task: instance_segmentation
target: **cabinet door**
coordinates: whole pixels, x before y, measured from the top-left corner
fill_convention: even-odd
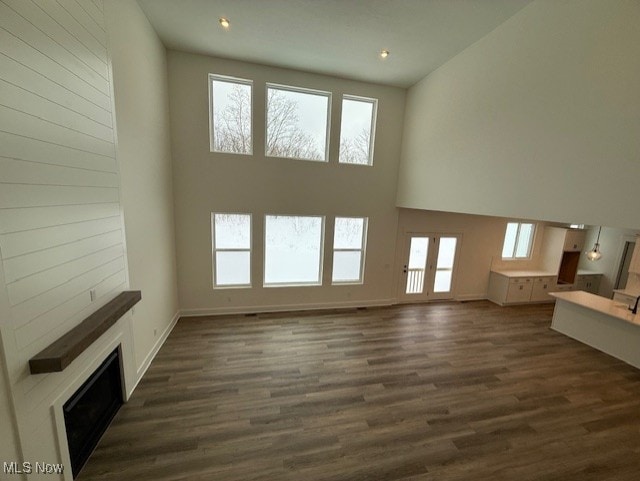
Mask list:
[[[531,297],[533,283],[531,278],[511,278],[509,281],[509,285],[508,289],[506,302],[509,303],[525,302],[529,302]]]
[[[585,241],[585,231],[581,230],[569,229],[566,232],[564,246],[563,251],[579,251],[583,250]]]
[[[531,301],[535,302],[550,301],[554,299],[550,296],[549,297],[549,292],[552,292],[555,285],[553,277],[540,277],[533,280],[533,284],[531,296]]]

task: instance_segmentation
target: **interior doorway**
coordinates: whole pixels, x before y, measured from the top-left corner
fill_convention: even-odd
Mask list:
[[[635,246],[635,242],[631,241],[625,241],[625,245],[624,245],[621,259],[614,287],[614,289],[624,289],[626,286],[628,278],[628,271],[632,256]]]

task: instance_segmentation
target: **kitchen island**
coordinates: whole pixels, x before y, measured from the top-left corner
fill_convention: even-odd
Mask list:
[[[625,304],[582,291],[556,292],[550,294],[556,301],[551,328],[621,360],[635,367],[640,369],[640,315],[633,314]]]

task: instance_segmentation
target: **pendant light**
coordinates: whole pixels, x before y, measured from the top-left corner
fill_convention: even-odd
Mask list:
[[[602,255],[600,251],[600,246],[599,241],[601,230],[601,225],[599,228],[597,239],[595,244],[592,250],[591,250],[586,253],[587,259],[591,261],[595,261],[599,260],[602,256]]]

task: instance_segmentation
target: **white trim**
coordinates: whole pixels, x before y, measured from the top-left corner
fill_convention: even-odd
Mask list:
[[[67,382],[66,386],[55,399],[51,402],[50,411],[52,413],[54,432],[54,437],[60,456],[60,461],[65,467],[63,474],[64,481],[73,481],[71,463],[64,417],[63,406],[67,401],[105,360],[115,349],[120,349],[120,359],[119,359],[121,378],[122,392],[125,403],[129,397],[126,393],[125,372],[125,361],[124,356],[126,355],[123,351],[125,341],[123,332],[120,332],[112,339],[102,346],[96,356],[82,370],[78,372]],[[118,321],[121,322],[122,318]]]
[[[473,301],[488,300],[487,293],[482,293],[480,294],[466,294],[458,296],[456,296],[455,300],[458,301]]]
[[[170,323],[161,335],[151,350],[147,355],[138,369],[136,373],[136,378],[130,391],[127,395],[127,400],[132,395],[144,375],[159,351],[176,325],[181,316],[180,311],[177,311],[173,317]]]
[[[383,300],[361,301],[352,301],[324,303],[296,304],[287,304],[273,305],[230,307],[182,309],[180,313],[181,317],[195,317],[213,315],[242,314],[252,314],[272,312],[306,311],[315,310],[324,310],[365,307],[385,307],[395,305],[395,299],[381,299]]]

